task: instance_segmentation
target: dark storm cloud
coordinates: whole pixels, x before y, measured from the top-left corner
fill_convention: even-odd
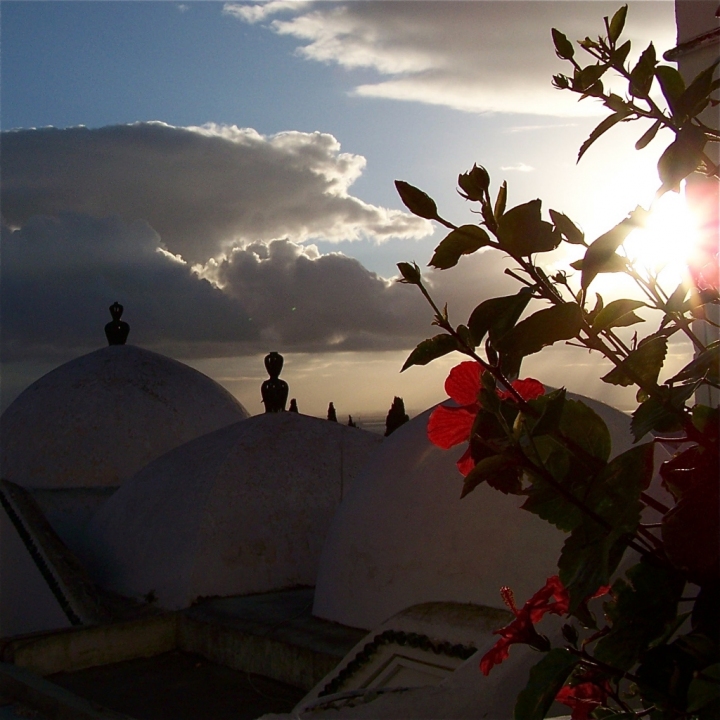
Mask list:
[[[360,156],[341,152],[337,139],[326,133],[288,132],[266,137],[251,129],[215,125],[198,128],[179,128],[156,122],[90,129],[83,127],[10,131],[2,135],[2,214],[7,225],[21,227],[33,216],[72,212],[98,217],[117,215],[127,221],[146,220],[160,236],[165,248],[191,262],[204,262],[237,244],[288,237],[300,242],[314,238],[339,241],[368,237],[380,241],[393,237],[420,237],[431,232],[428,223],[407,213],[370,205],[349,194],[348,189],[361,173],[366,161]]]
[[[130,342],[181,357],[217,357],[265,352],[271,346],[289,352],[404,349],[437,332],[430,324],[433,315],[416,288],[378,277],[354,259],[338,253],[320,255],[314,247],[280,240],[234,249],[227,258],[191,270],[189,264],[161,249],[159,236],[146,222],[125,223],[117,217],[100,219],[66,212],[55,217],[34,216],[21,230],[3,228],[1,249],[3,262],[0,290],[3,318],[2,361],[64,358],[105,345],[103,326],[109,320],[108,305],[117,300],[125,306],[124,319],[131,324]],[[462,287],[486,297],[501,290],[496,282],[478,287],[480,273],[502,279],[496,260],[483,254],[463,260],[451,275],[431,271],[426,278],[440,302],[448,300],[458,320],[465,320],[471,309]]]
[[[251,341],[258,335],[240,302],[227,296],[209,282],[198,278],[185,263],[158,249],[159,237],[147,224],[139,221],[128,225],[117,218],[98,219],[74,214],[62,214],[56,217],[33,217],[22,229],[11,231],[5,226],[2,233],[2,282],[0,286],[2,313],[2,360],[62,356],[70,350],[83,350],[103,346],[105,342],[103,327],[109,320],[108,306],[117,299],[126,307],[126,320],[132,324],[130,342],[144,345],[221,343]]]

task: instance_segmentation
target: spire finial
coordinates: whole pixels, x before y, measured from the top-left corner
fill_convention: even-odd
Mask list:
[[[115,301],[109,308],[113,320],[105,325],[105,332],[109,345],[125,345],[130,329],[128,324],[120,319],[123,313],[124,308],[119,302]]]
[[[284,362],[283,356],[276,352],[271,352],[264,358],[264,363],[270,378],[262,383],[261,389],[262,401],[265,405],[265,412],[284,412],[289,391],[289,387],[287,383],[279,378]]]

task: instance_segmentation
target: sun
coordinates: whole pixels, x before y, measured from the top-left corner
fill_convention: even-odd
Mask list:
[[[688,262],[693,253],[698,241],[697,223],[686,201],[684,193],[667,192],[652,204],[646,227],[633,231],[623,244],[627,255],[641,271],[657,277],[661,285],[671,292],[687,275]]]

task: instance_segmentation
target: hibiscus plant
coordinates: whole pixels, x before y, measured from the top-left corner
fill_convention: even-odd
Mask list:
[[[478,208],[481,223],[457,226],[441,217],[432,198],[402,180],[395,183],[402,200],[412,212],[450,229],[429,262],[434,268],[449,269],[465,255],[484,249],[502,252],[516,267],[506,270],[521,286],[516,294],[484,300],[475,308],[466,324],[454,325],[431,296],[416,263],[400,263],[401,282],[417,286],[434,310],[434,322],[443,332],[417,345],[402,370],[457,351],[471,358],[452,369],[445,388],[457,405],[438,407],[430,417],[427,434],[443,449],[469,442],[457,466],[464,477],[463,497],[483,483],[500,492],[525,497],[522,507],[568,534],[558,561],[558,573],[518,610],[509,587],[500,592],[515,616],[480,663],[484,675],[508,656],[512,643],[527,643],[543,653],[516,702],[515,717],[521,720],[544,718],[555,700],[572,707],[572,718],[708,719],[720,717],[720,580],[718,552],[719,413],[717,405],[697,401],[699,390],[709,397],[719,389],[720,342],[705,342],[697,332],[698,320],[714,326],[711,306],[719,303],[716,229],[712,228],[685,281],[676,287],[662,287],[656,270],[644,268],[625,251],[624,242],[634,229],[643,225],[650,211],[640,207],[591,243],[567,215],[550,209],[549,221],[542,219],[540,199],[506,209],[507,187],[503,182],[492,201],[488,171],[478,165],[458,177],[459,193]],[[679,188],[695,172],[717,182],[719,169],[706,154],[708,143],[720,141],[720,133],[699,117],[706,108],[717,106],[716,62],[687,85],[676,68],[659,62],[652,43],[631,68],[626,64],[632,43],[620,41],[628,7],[605,19],[604,36],[577,43],[592,59],[585,67],[576,58],[576,47],[557,29],[551,32],[558,57],[572,64],[572,74],[554,76],[555,87],[600,100],[612,111],[584,142],[579,155],[616,123],[647,119],[652,124],[635,145],[641,150],[664,128],[675,136],[657,163],[661,185],[656,197]],[[608,426],[586,403],[568,398],[565,388],[549,392],[535,379],[518,380],[523,359],[563,340],[598,354],[604,383],[637,388],[637,406],[631,421],[633,448],[613,457]],[[634,281],[638,296],[605,301],[589,290],[597,275],[622,272]],[[670,340],[682,334],[692,343],[695,358],[673,376],[662,372]],[[574,246],[583,256],[565,271],[544,271],[539,258],[563,244]],[[553,643],[534,626],[547,613],[563,616],[562,641]],[[628,85],[622,98],[602,85],[607,72]],[[625,328],[656,318],[657,328],[641,337]],[[671,456],[654,475],[654,448],[660,443]]]

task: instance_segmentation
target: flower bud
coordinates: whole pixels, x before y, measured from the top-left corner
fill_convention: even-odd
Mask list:
[[[415,263],[399,262],[397,266],[403,278],[398,282],[409,284],[419,285],[421,280],[421,275],[419,267]]]
[[[473,168],[470,172],[458,175],[458,184],[465,193],[459,193],[466,199],[473,201],[483,201],[489,188],[490,180],[489,174],[485,168],[474,164]]]
[[[419,217],[431,220],[436,219],[438,216],[436,203],[426,193],[404,181],[396,180],[395,185],[402,201],[411,212]]]

